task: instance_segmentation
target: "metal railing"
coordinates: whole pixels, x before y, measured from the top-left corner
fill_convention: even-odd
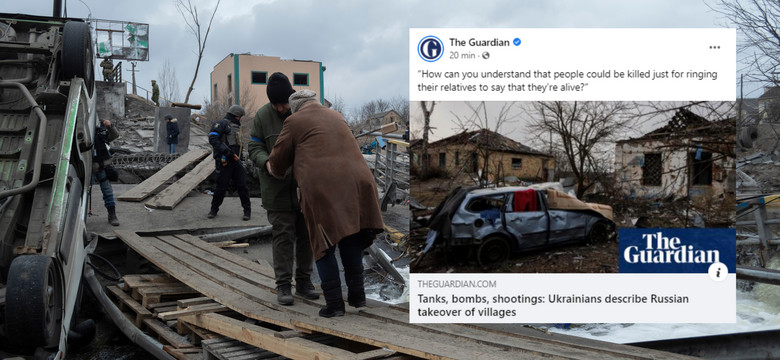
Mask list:
[[[387,203],[391,202],[395,203],[409,196],[409,154],[405,151],[399,151],[399,145],[407,149],[409,144],[406,142],[395,140],[388,140],[384,149],[378,146],[376,150],[374,166],[374,176],[377,184],[384,194],[382,205],[382,209],[386,210]],[[404,196],[399,196],[400,192]]]

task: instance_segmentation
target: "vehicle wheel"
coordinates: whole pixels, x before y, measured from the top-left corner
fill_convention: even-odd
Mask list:
[[[88,24],[81,22],[71,21],[66,23],[63,29],[63,42],[61,58],[63,80],[70,80],[74,77],[81,77],[84,81],[90,95],[94,86],[94,72],[92,52],[91,33]]]
[[[502,262],[508,259],[510,250],[509,242],[504,238],[496,236],[492,236],[484,239],[477,249],[477,259],[480,265],[484,266],[491,265]]]
[[[614,235],[614,229],[612,225],[605,221],[597,221],[592,227],[588,234],[586,239],[588,243],[593,244],[609,241]]]
[[[9,271],[6,294],[5,314],[8,336],[12,342],[30,348],[56,346],[59,342],[62,318],[63,288],[54,263],[50,257],[43,255],[24,255],[16,258],[12,261]]]

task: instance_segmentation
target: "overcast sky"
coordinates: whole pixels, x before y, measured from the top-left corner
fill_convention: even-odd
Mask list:
[[[321,61],[327,69],[325,75],[325,98],[341,97],[349,111],[373,99],[388,99],[398,96],[408,97],[408,28],[413,27],[624,27],[719,27],[723,20],[700,0],[586,1],[510,1],[387,1],[223,0],[216,15],[194,92],[190,99],[190,103],[200,103],[209,96],[209,75],[215,64],[230,53],[264,54],[283,58]],[[87,17],[90,12],[93,18],[150,23],[150,61],[138,63],[137,84],[150,89],[150,80],[158,78],[158,74],[166,58],[175,65],[182,98],[191,80],[196,61],[194,37],[187,30],[172,0],[67,0],[67,16],[72,17]],[[2,12],[51,15],[51,0],[0,0]],[[205,19],[213,7],[214,1],[192,0]]]

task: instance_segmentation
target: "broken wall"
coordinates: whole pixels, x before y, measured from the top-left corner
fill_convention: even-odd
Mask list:
[[[108,119],[114,122],[125,117],[125,105],[126,83],[123,82],[119,83],[100,81],[95,82],[97,94],[97,113],[100,119]]]
[[[179,141],[177,146],[176,153],[182,154],[188,151],[190,139],[190,129],[191,125],[190,118],[190,108],[168,107],[158,107],[155,113],[154,126],[154,152],[168,153],[169,149],[167,142],[167,124],[164,118],[166,115],[170,115],[177,120],[179,127],[180,133],[178,137]]]
[[[616,146],[616,174],[618,183],[624,195],[634,198],[654,199],[670,197],[678,198],[688,196],[694,199],[706,199],[734,193],[735,165],[735,159],[713,153],[712,170],[712,180],[710,185],[692,185],[690,177],[692,172],[689,162],[689,154],[693,149],[690,144],[696,144],[698,139],[688,139],[683,143],[671,144],[667,142],[656,140],[643,140],[619,142]],[[660,185],[653,185],[643,184],[643,173],[646,167],[645,154],[661,153]]]

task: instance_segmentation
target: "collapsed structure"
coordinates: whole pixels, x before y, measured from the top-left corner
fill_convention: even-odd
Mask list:
[[[637,138],[617,141],[615,156],[616,175],[622,192],[629,197],[651,199],[689,197],[693,199],[705,199],[733,197],[735,193],[735,119],[731,118],[717,121],[710,121],[686,109],[679,109],[666,125]]]

